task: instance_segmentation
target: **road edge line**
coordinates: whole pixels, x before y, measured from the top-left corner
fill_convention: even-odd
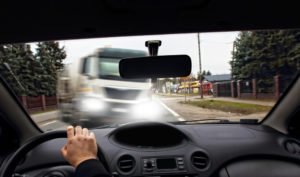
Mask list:
[[[180,115],[166,105],[160,100],[158,99],[156,99],[159,103],[160,104],[172,114],[176,117],[179,117]]]

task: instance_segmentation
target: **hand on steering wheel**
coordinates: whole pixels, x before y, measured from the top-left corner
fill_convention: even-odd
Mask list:
[[[77,167],[78,165],[84,161],[91,159],[97,159],[97,148],[96,139],[94,133],[89,131],[87,128],[83,128],[83,130],[80,126],[76,126],[76,128],[72,127],[74,126],[69,126],[67,129],[67,144],[62,147],[61,152],[63,156],[73,167]]]
[[[19,147],[19,149],[11,156],[10,157],[2,167],[0,173],[0,177],[9,177],[13,175],[16,168],[19,163],[19,162],[29,151],[33,149],[37,146],[43,143],[53,139],[60,138],[64,138],[68,137],[66,131],[52,131],[50,132],[46,132],[34,137]],[[100,147],[96,145],[96,153],[97,153],[96,158],[98,157],[101,162],[104,166],[107,171],[110,172],[108,165]],[[94,135],[89,134],[93,137]],[[95,145],[91,146],[94,147],[94,146]],[[68,149],[67,152],[69,152]],[[95,151],[91,151],[94,152],[95,152]]]

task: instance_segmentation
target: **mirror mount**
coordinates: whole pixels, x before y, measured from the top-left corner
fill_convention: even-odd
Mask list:
[[[157,56],[158,54],[158,50],[162,43],[160,40],[150,40],[145,42],[145,46],[148,47],[148,51],[150,56]],[[151,78],[152,87],[157,89],[157,78]]]
[[[149,55],[152,56],[157,56],[158,54],[158,50],[162,43],[160,40],[150,40],[145,42],[145,46],[148,47]]]

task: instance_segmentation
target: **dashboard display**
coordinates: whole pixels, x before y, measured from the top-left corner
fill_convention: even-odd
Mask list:
[[[165,159],[157,159],[156,161],[157,169],[173,169],[177,168],[176,161],[174,158],[169,158]]]

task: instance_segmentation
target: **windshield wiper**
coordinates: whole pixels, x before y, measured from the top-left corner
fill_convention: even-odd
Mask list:
[[[259,120],[257,119],[240,119],[240,123],[243,124],[258,124],[259,122]]]
[[[213,123],[227,123],[231,122],[230,120],[226,119],[221,119],[217,118],[217,119],[212,118],[210,119],[198,119],[200,120],[196,119],[192,120],[180,121],[171,122],[169,123],[178,124],[184,124],[195,123],[199,123],[197,122],[202,123],[200,122],[204,123],[202,122]]]
[[[256,124],[258,123],[258,119],[240,119],[236,121],[234,121],[226,119],[214,118],[210,118],[212,119],[204,119],[196,120],[198,119],[191,120],[181,121],[171,122],[169,123],[177,124],[181,124],[198,123],[218,123],[223,124],[221,123],[227,124],[225,123],[235,124],[233,123],[240,124]]]

